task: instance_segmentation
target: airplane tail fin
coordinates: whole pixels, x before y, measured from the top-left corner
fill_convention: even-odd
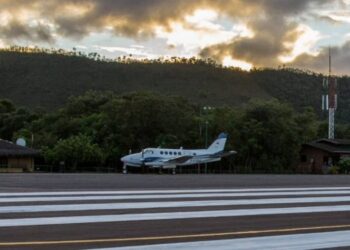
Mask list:
[[[226,133],[221,133],[215,141],[211,144],[207,150],[210,153],[216,153],[221,152],[223,151],[227,140],[228,134]]]

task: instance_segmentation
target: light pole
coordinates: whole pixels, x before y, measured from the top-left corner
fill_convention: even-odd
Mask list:
[[[208,127],[209,123],[208,118],[208,113],[210,109],[211,111],[212,107],[208,106],[207,106],[203,107],[203,108],[205,112],[205,120],[206,118],[205,123],[205,148],[208,148]],[[205,173],[207,173],[207,163],[205,163]]]
[[[205,112],[204,111],[205,119],[205,146],[207,149],[208,145],[208,124],[209,126],[208,115],[209,111],[213,109],[212,107],[208,106],[204,106],[203,109]]]
[[[208,125],[209,123],[207,119],[205,122],[205,148],[209,147],[208,146]]]

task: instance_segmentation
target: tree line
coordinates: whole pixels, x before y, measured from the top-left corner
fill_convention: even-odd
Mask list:
[[[327,124],[319,120],[312,108],[306,108],[301,111],[296,111],[291,105],[274,99],[268,100],[253,100],[241,107],[218,106],[214,107],[205,107],[190,102],[184,97],[164,95],[148,92],[138,92],[120,95],[113,92],[89,91],[83,95],[69,98],[68,102],[60,109],[49,112],[41,110],[30,111],[16,106],[8,100],[0,100],[0,138],[13,141],[17,138],[22,137],[26,138],[28,145],[41,150],[44,162],[53,166],[59,166],[63,162],[67,171],[87,171],[91,168],[98,166],[108,167],[116,171],[121,171],[120,157],[126,154],[131,150],[135,152],[147,147],[202,148],[216,138],[220,132],[229,132],[229,138],[226,149],[239,152],[234,159],[235,172],[244,173],[294,173],[299,160],[299,152],[302,144],[327,135]],[[337,136],[341,138],[350,138],[350,125],[344,124],[337,127]],[[223,167],[229,167],[230,161],[222,161]]]
[[[93,52],[87,54],[77,50],[67,51],[59,49],[49,49],[12,46],[6,49],[0,49],[0,98],[6,98],[31,109],[38,107],[48,110],[52,110],[62,107],[69,96],[79,96],[90,90],[104,91],[109,90],[120,94],[132,92],[149,91],[160,93],[166,95],[181,95],[201,106],[220,106],[224,105],[239,106],[246,103],[251,99],[268,99],[275,98],[280,101],[290,103],[297,111],[302,112],[305,107],[311,106],[320,120],[323,116],[321,109],[321,103],[323,75],[308,71],[282,67],[277,69],[255,68],[248,72],[235,68],[225,68],[210,59],[188,58],[180,58],[176,57],[138,60],[131,55],[112,59],[107,59]],[[350,78],[346,76],[338,77],[338,108],[336,116],[337,121],[350,122]]]
[[[81,51],[74,47],[70,50],[67,50],[59,48],[44,48],[36,46],[23,46],[13,45],[8,47],[0,48],[0,52],[9,52],[31,54],[37,54],[58,55],[70,57],[79,57],[89,59],[96,61],[111,63],[115,62],[120,63],[126,64],[137,63],[150,63],[167,64],[171,63],[180,64],[196,64],[209,65],[222,68],[223,66],[214,60],[210,58],[205,59],[197,57],[179,57],[175,56],[167,57],[160,57],[152,59],[146,58],[137,58],[130,54],[113,58],[108,58],[102,55],[97,52],[87,52]]]

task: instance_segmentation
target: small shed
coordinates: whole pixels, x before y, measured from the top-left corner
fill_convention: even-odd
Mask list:
[[[39,151],[34,149],[18,145],[8,141],[0,139],[0,172],[4,173],[5,172],[30,172],[34,171],[34,159],[39,156]]]
[[[300,154],[300,158],[299,171],[306,173],[322,173],[327,172],[328,168],[332,166],[337,164],[339,160],[343,157],[350,157],[350,140],[340,139],[321,139],[308,143],[302,145],[302,149]]]

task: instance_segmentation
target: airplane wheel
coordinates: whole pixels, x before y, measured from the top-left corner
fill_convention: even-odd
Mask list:
[[[123,174],[127,174],[127,165],[123,165]]]

